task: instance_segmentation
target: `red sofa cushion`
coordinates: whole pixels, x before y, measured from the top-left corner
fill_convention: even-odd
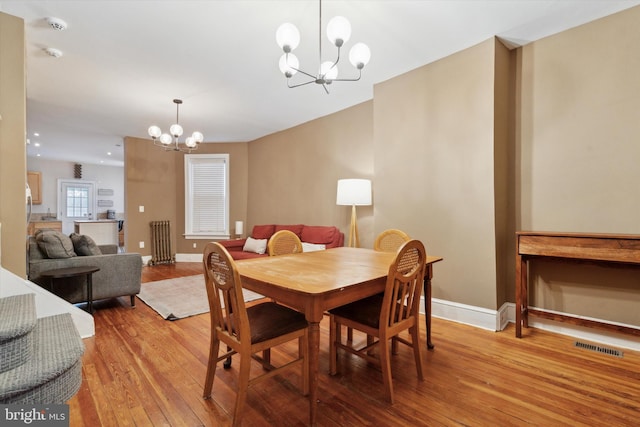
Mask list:
[[[306,227],[302,224],[298,224],[294,225],[276,225],[275,228],[275,232],[283,230],[287,230],[291,231],[297,235],[298,237],[302,239],[302,233],[304,227]]]
[[[336,227],[320,226],[304,226],[302,231],[301,240],[304,242],[318,244],[323,244],[327,245],[337,241],[336,235],[339,231]]]
[[[271,224],[269,225],[255,225],[252,232],[251,236],[255,239],[269,239],[273,235],[276,230],[275,225]]]

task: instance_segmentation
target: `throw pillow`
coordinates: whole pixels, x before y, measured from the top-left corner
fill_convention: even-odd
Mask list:
[[[40,230],[35,236],[39,249],[49,258],[54,259],[75,257],[76,255],[71,239],[67,236],[58,231],[52,230]]]
[[[74,248],[75,253],[80,256],[103,255],[100,249],[95,242],[90,236],[73,233],[68,237],[70,237]]]
[[[304,252],[311,252],[316,251],[323,250],[327,249],[325,244],[317,244],[305,242],[302,242],[303,253]]]
[[[267,244],[268,239],[255,239],[251,237],[248,237],[242,250],[248,252],[253,252],[259,254],[263,254],[266,252]]]

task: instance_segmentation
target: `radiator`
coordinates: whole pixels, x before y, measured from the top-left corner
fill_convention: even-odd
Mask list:
[[[150,221],[151,232],[152,252],[152,257],[148,264],[150,265],[159,264],[165,264],[174,263],[175,259],[171,250],[171,244],[170,221],[166,220],[162,221]]]

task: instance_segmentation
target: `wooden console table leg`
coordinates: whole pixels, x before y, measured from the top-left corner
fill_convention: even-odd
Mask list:
[[[522,333],[522,327],[528,327],[528,297],[528,288],[527,261],[520,254],[516,254],[516,305],[515,309],[516,323],[516,337],[521,339]]]

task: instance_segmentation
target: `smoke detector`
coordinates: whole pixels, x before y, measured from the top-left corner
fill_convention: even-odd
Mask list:
[[[55,58],[58,58],[62,56],[64,54],[58,49],[57,49],[49,47],[50,48],[45,48],[44,51],[49,55]]]
[[[60,31],[66,30],[67,26],[67,23],[61,19],[53,17],[50,17],[46,18],[46,22],[50,25],[49,26],[55,30]]]

